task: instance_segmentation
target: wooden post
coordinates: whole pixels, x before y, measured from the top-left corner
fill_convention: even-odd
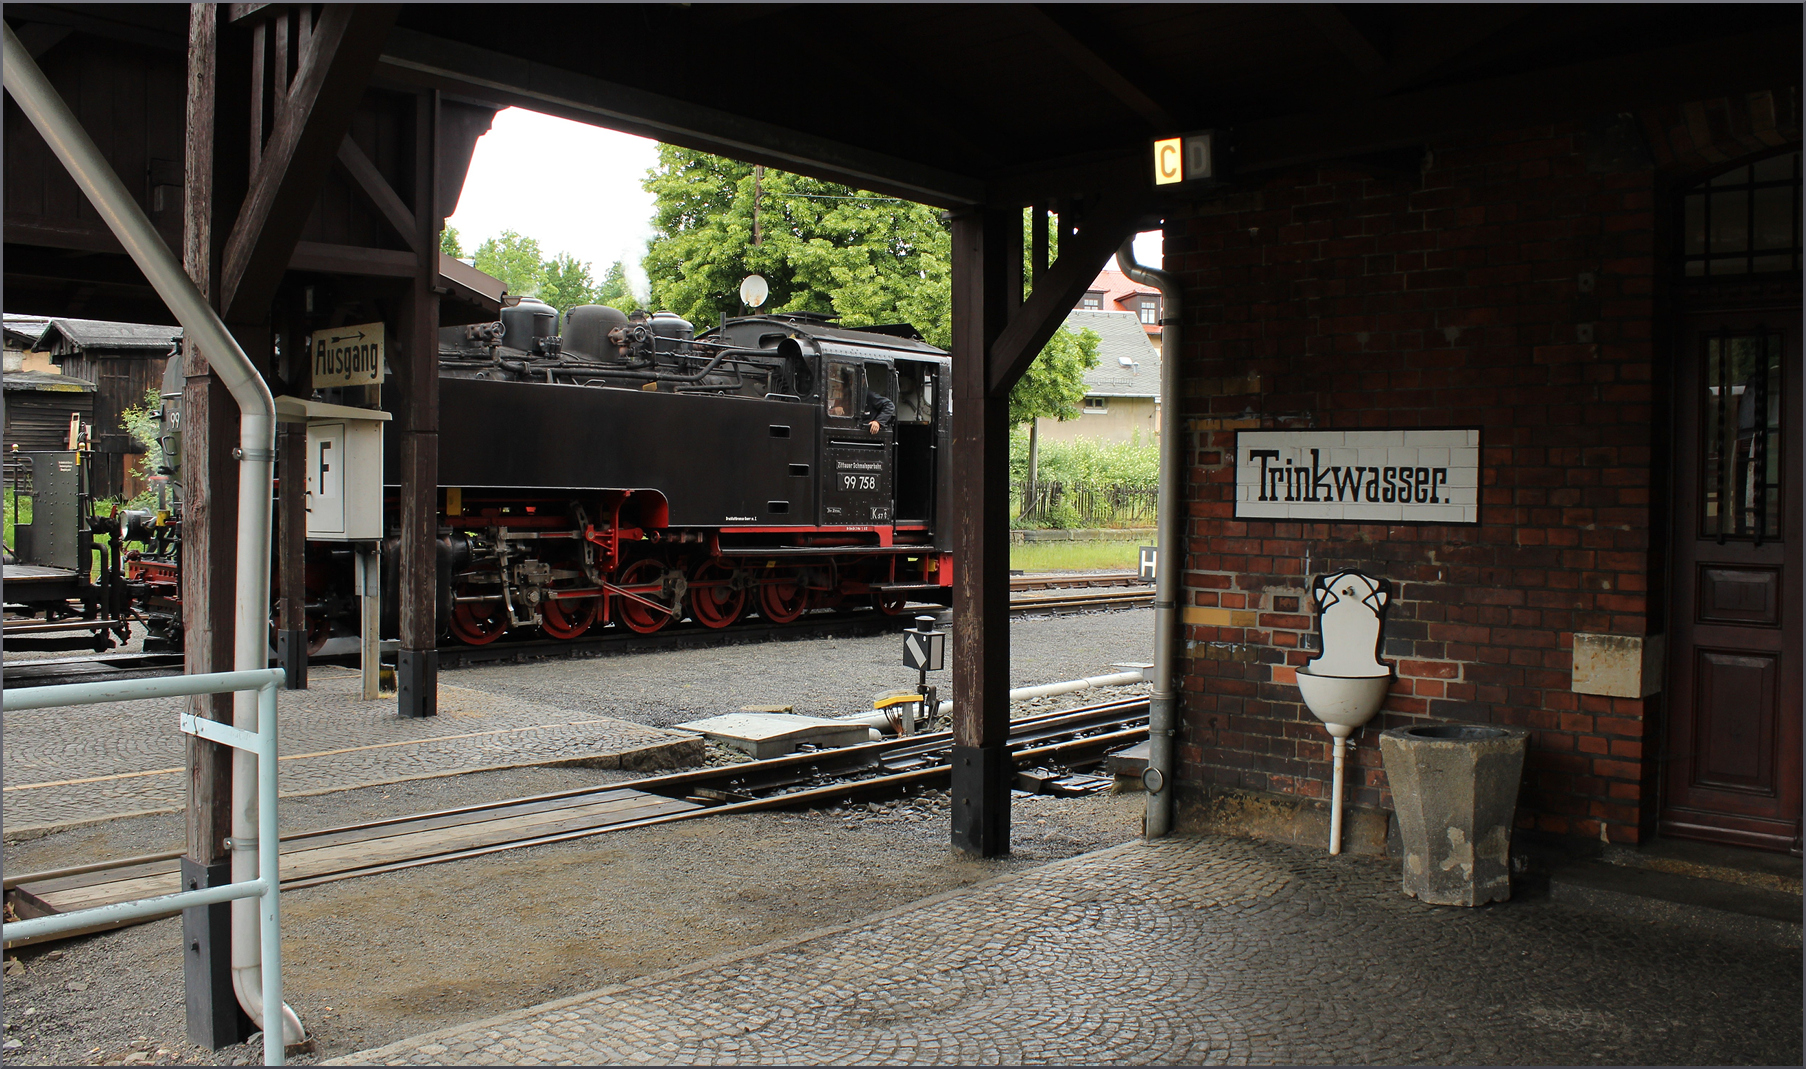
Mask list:
[[[952,843],[956,849],[985,858],[1009,853],[1011,765],[1007,745],[1009,722],[1008,489],[1008,390],[993,395],[988,388],[988,358],[1012,308],[1020,302],[1021,210],[983,209],[954,217],[952,238],[953,398],[953,501],[954,597]]]
[[[413,235],[419,266],[402,303],[399,325],[401,442],[401,485],[399,607],[400,645],[397,658],[398,711],[403,718],[436,715],[437,640],[438,448],[439,377],[438,354],[438,251],[440,223],[436,198],[438,92],[429,90],[416,97],[414,132]]]
[[[286,671],[285,687],[290,690],[307,689],[308,633],[305,615],[306,463],[307,434],[305,422],[279,424],[278,473],[280,495],[277,525],[280,623],[277,639],[278,665]],[[305,399],[311,392],[310,340],[304,321],[289,301],[282,327],[284,374],[291,395]]]
[[[236,439],[236,406],[192,341],[183,342],[182,540],[179,551],[185,671],[190,674],[227,670],[232,666],[237,466],[230,455]],[[184,186],[184,267],[203,294],[217,300],[213,267],[217,255],[214,192],[217,56],[217,5],[191,4]],[[230,979],[230,904],[185,909],[182,915],[188,1040],[215,1049],[245,1040],[256,1028],[238,1007]],[[224,843],[231,826],[232,754],[230,748],[185,736],[189,775],[185,854],[180,862],[183,890],[229,883],[230,859]],[[229,723],[232,713],[231,695],[189,698],[190,711],[199,716]]]

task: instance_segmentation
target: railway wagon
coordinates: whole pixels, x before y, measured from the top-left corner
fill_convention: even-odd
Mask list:
[[[754,613],[773,625],[793,622],[811,609],[873,607],[894,615],[910,600],[950,603],[952,575],[948,513],[950,413],[948,356],[905,325],[844,329],[822,315],[774,314],[729,319],[703,335],[673,313],[628,316],[606,306],[579,306],[560,323],[556,311],[531,299],[503,310],[502,322],[441,330],[438,616],[442,635],[482,645],[509,633],[571,640],[603,624],[651,633],[683,618],[718,629]],[[345,547],[309,543],[310,645],[319,646],[334,629],[354,629]],[[387,530],[398,530],[400,443],[389,438]],[[395,606],[397,552],[384,552],[385,604]]]

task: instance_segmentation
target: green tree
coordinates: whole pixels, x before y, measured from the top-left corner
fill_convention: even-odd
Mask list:
[[[1012,427],[1038,418],[1071,419],[1081,416],[1083,399],[1087,391],[1083,376],[1085,372],[1098,366],[1100,336],[1087,328],[1077,332],[1061,326],[1012,389],[1009,401],[1009,419]]]
[[[739,313],[738,285],[747,274],[760,273],[771,287],[765,311],[837,314],[846,326],[911,322],[930,343],[946,349],[951,342],[951,232],[934,208],[814,179],[742,163],[675,146],[660,145],[658,161],[643,185],[655,198],[654,232],[645,261],[656,306],[677,312],[701,327],[714,323],[722,312]],[[1083,372],[1097,363],[1095,334],[1075,335],[1061,329],[1011,392],[1011,420],[1016,424],[1040,416],[1074,418],[1084,395]]]
[[[546,266],[540,246],[535,239],[523,236],[512,230],[506,230],[500,236],[487,239],[478,246],[474,256],[474,265],[480,270],[502,281],[509,293],[524,296],[539,296],[545,280]]]
[[[623,263],[617,260],[608,270],[600,284],[596,287],[593,298],[596,303],[610,306],[624,312],[630,312],[644,308],[643,304],[630,288]]]
[[[579,261],[569,253],[560,253],[557,257],[541,266],[541,291],[536,295],[562,312],[581,304],[595,303],[595,288],[588,263]]]
[[[837,314],[848,327],[905,321],[913,323],[930,342],[944,347],[949,341],[949,234],[934,208],[664,144],[644,187],[655,196],[654,234],[645,262],[655,303],[703,326],[741,309],[737,288],[746,275],[759,272],[771,286],[765,311]]]
[[[455,227],[445,227],[442,231],[440,237],[440,246],[441,252],[455,259],[463,259],[465,255],[461,247],[459,233]]]

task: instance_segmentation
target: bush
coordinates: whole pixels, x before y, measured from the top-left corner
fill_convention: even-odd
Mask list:
[[[1157,445],[1142,442],[1138,434],[1128,442],[1105,443],[1087,439],[1040,443],[1037,478],[1043,482],[1054,481],[1072,485],[1107,485],[1151,489],[1157,486],[1159,460]],[[1026,425],[1013,429],[1011,436],[1011,480],[1020,483],[1027,479],[1028,435]]]

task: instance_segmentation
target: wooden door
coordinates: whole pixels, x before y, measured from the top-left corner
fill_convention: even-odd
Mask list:
[[[1690,317],[1683,327],[1676,382],[1667,756],[1660,829],[1664,834],[1779,850],[1800,851],[1802,587],[1801,426],[1802,373],[1799,308],[1761,313],[1702,314]]]

